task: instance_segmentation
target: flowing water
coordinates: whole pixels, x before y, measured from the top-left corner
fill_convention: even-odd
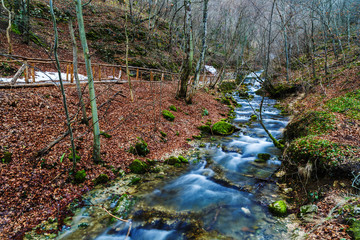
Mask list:
[[[132,218],[132,228],[128,239],[136,240],[217,239],[288,239],[286,228],[282,220],[272,217],[267,208],[268,204],[278,199],[277,187],[271,176],[281,163],[278,159],[280,153],[275,147],[260,125],[256,120],[249,124],[249,120],[259,106],[262,98],[254,93],[260,86],[254,79],[248,78],[249,88],[249,93],[255,97],[249,102],[234,95],[235,100],[243,106],[235,109],[236,117],[232,122],[236,125],[242,125],[241,130],[228,137],[220,137],[208,139],[205,147],[199,148],[192,154],[190,167],[186,172],[171,181],[159,183],[139,194],[141,196],[129,216]],[[101,227],[81,233],[82,239],[94,239],[101,240],[124,239],[128,232],[129,224],[120,221],[110,224],[105,221]],[[274,106],[275,101],[265,98],[263,112],[263,121],[268,129],[275,138],[280,138],[287,121]],[[264,163],[255,162],[258,153],[271,153],[271,159]],[[78,239],[80,235],[69,234],[65,232],[61,239]],[[79,219],[86,218],[90,215],[80,212],[77,217]]]

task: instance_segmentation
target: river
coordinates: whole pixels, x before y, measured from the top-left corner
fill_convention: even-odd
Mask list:
[[[245,82],[249,84],[249,93],[255,97],[250,100],[242,99],[234,94],[235,100],[242,106],[235,109],[236,116],[233,121],[234,125],[242,126],[240,131],[226,137],[215,137],[207,138],[203,145],[192,152],[188,169],[179,176],[169,181],[161,181],[157,184],[137,193],[138,199],[130,214],[132,226],[128,239],[135,240],[218,239],[289,239],[288,233],[283,220],[273,217],[269,212],[267,207],[269,203],[279,199],[277,184],[271,177],[281,163],[279,159],[280,151],[276,149],[257,120],[249,121],[259,107],[262,97],[255,94],[256,90],[260,88],[260,84],[254,80],[253,75],[247,78]],[[95,220],[95,213],[90,213],[85,206],[77,212],[73,219],[73,225],[78,225],[80,230],[72,229],[61,232],[60,239],[93,239],[102,240],[125,239],[129,228],[129,223],[117,221],[111,223],[107,220]],[[276,100],[265,98],[263,112],[263,121],[268,129],[275,138],[281,138],[282,130],[289,120],[280,114],[279,110],[274,107]],[[95,221],[102,222],[96,227],[82,229],[80,223],[84,219],[88,222]],[[269,153],[272,157],[264,163],[255,161],[258,153]],[[111,189],[102,190],[108,193]]]

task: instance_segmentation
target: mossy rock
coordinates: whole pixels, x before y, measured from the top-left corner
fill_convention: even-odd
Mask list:
[[[86,173],[84,169],[83,170],[77,171],[75,174],[74,178],[74,182],[80,184],[78,183],[83,183],[86,179]]]
[[[129,166],[130,171],[137,174],[142,174],[146,172],[147,172],[148,168],[148,165],[144,162],[140,161],[139,159],[135,159]]]
[[[174,121],[175,117],[171,112],[167,110],[163,110],[162,113],[163,117],[167,120],[170,121]]]
[[[256,121],[258,119],[257,115],[253,114],[252,116],[251,114],[251,119],[252,121]]]
[[[231,100],[230,99],[226,97],[222,97],[221,99],[221,103],[228,105],[231,105]]]
[[[211,132],[211,127],[208,125],[204,125],[196,127],[203,133],[207,133],[210,134]]]
[[[200,135],[193,135],[193,137],[192,135],[193,139],[200,140],[202,139],[202,136]]]
[[[150,154],[150,150],[148,149],[148,145],[142,138],[138,138],[138,142],[135,145],[130,147],[129,152],[135,155],[143,156],[144,158],[149,152]]]
[[[94,180],[94,184],[97,185],[107,183],[109,180],[109,176],[106,174],[101,174]]]
[[[178,156],[178,160],[179,160],[183,163],[189,163],[188,159],[187,159],[181,155]]]
[[[300,88],[299,86],[290,84],[285,84],[281,83],[281,84],[276,85],[271,88],[269,87],[264,89],[270,94],[271,98],[277,99],[281,99],[286,97],[292,94],[297,92]]]
[[[281,216],[286,216],[287,212],[287,206],[285,202],[286,201],[281,200],[279,201],[274,202],[269,205],[269,211],[276,216],[283,217]]]
[[[268,161],[271,157],[271,155],[267,153],[260,153],[257,155],[257,159],[263,162],[264,162]]]
[[[141,180],[141,178],[137,177],[133,177],[135,178],[132,178],[129,184],[131,187],[131,185],[135,185],[139,183]]]
[[[213,125],[212,130],[213,134],[220,135],[228,135],[232,134],[235,130],[235,127],[229,123],[228,123],[224,121],[219,121]]]
[[[221,85],[219,86],[219,90],[222,92],[230,92],[234,90],[234,88],[235,90],[237,86],[235,81],[223,81]]]
[[[177,112],[177,108],[173,105],[172,105],[168,108],[172,111]]]
[[[7,151],[5,151],[4,153],[3,151],[3,156],[1,158],[1,162],[5,164],[7,164],[11,162],[12,160],[12,153]]]
[[[172,156],[166,160],[166,163],[170,165],[180,164],[181,163],[181,159],[180,161],[177,157],[174,156]]]

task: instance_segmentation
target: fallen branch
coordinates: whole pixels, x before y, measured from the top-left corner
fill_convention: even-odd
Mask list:
[[[109,212],[107,209],[99,205],[93,205],[96,206],[102,209],[106,212],[112,217],[116,218],[116,219],[121,221],[124,222],[129,223],[129,228],[126,236],[125,239],[126,240],[130,234],[132,223],[130,220],[125,220],[118,217]]]
[[[39,157],[45,154],[53,147],[62,140],[68,135],[69,135],[69,131],[66,132],[62,135],[53,141],[44,148],[40,150],[36,153],[35,158]]]

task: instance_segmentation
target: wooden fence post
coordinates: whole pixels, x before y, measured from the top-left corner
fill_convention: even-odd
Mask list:
[[[153,73],[154,72],[150,71],[150,81],[153,81]]]
[[[119,75],[119,80],[122,80],[122,68],[120,66]]]
[[[27,83],[29,83],[29,70],[28,63],[29,62],[25,61],[25,66],[26,64],[24,75],[26,84]]]
[[[71,67],[71,73],[70,71],[71,75],[71,83],[74,83],[74,65],[72,62]]]
[[[101,67],[99,63],[98,68],[98,78],[100,82],[101,80]]]
[[[138,81],[139,77],[139,69],[137,69],[136,76],[136,81]]]
[[[35,64],[32,64],[31,70],[32,74],[32,82],[35,83]]]
[[[161,78],[161,82],[165,81],[164,80],[164,73],[162,73]]]
[[[69,79],[69,75],[70,67],[68,63],[66,66],[66,80],[68,83]]]
[[[11,85],[14,85],[15,84],[17,80],[21,75],[24,71],[26,67],[26,66],[24,63],[16,73],[12,80],[11,81]]]
[[[113,69],[113,75],[112,73],[113,77],[112,79],[115,80],[115,67],[113,67],[112,71]]]
[[[93,82],[95,79],[95,68],[96,67],[92,66],[92,70],[93,74],[92,73],[93,77]]]

